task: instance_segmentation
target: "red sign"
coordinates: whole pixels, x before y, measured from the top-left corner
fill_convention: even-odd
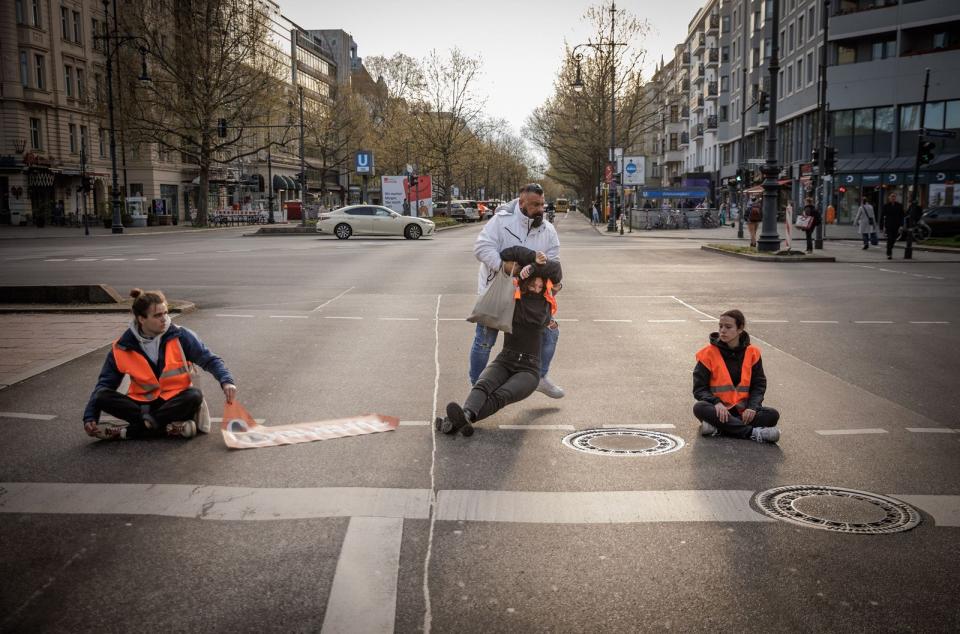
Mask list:
[[[608,163],[605,168],[604,177],[607,184],[611,184],[613,181],[613,173],[614,168],[612,163]]]

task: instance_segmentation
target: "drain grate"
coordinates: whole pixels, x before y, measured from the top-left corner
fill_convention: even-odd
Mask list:
[[[768,516],[798,525],[837,532],[856,534],[887,534],[907,531],[919,525],[922,519],[917,510],[899,500],[873,493],[850,489],[815,485],[795,485],[775,488],[758,493],[753,500],[756,506]]]
[[[614,429],[591,429],[574,432],[563,438],[563,444],[575,450],[597,455],[612,456],[650,456],[661,455],[675,451],[683,447],[685,443],[682,438],[661,432],[642,429],[624,428]]]

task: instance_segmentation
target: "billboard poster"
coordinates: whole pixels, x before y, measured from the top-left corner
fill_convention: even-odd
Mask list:
[[[388,207],[398,213],[404,214],[404,202],[408,200],[409,180],[407,176],[381,176],[381,188],[384,206]],[[417,215],[421,217],[428,217],[433,215],[432,189],[432,178],[428,175],[418,175],[415,189],[410,196],[411,207],[416,213],[411,215]]]

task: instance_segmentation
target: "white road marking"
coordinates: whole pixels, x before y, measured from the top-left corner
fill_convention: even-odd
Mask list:
[[[593,322],[610,323],[632,323],[632,320],[626,319],[594,319]]]
[[[351,320],[362,320],[364,317],[356,316],[324,316],[324,319],[330,319]]]
[[[933,517],[938,527],[953,527],[960,526],[960,496],[946,495],[908,495],[890,495],[895,498],[922,509]]]
[[[950,322],[948,321],[911,321],[908,323],[913,324],[950,324]]]
[[[500,424],[497,428],[507,430],[543,430],[566,431],[574,431],[575,429],[573,425],[559,424],[522,425],[506,424]]]
[[[379,320],[392,321],[419,321],[419,318],[411,318],[391,317],[380,317]]]
[[[855,321],[852,323],[859,324],[892,324],[895,322],[891,321],[878,321],[868,320],[864,320],[862,321]]]
[[[648,319],[647,322],[650,323],[684,323],[688,320],[682,319]]]
[[[363,517],[352,517],[349,522],[338,560],[321,631],[322,634],[338,634],[350,632],[361,632],[373,634],[394,633],[397,595],[397,583],[403,528],[403,518]]]
[[[103,258],[102,262],[103,261],[126,261],[127,258]]]
[[[429,503],[428,513],[429,519],[429,528],[427,545],[423,565],[421,593],[424,599],[424,605],[423,630],[425,634],[430,634],[432,622],[432,608],[429,581],[430,567],[436,520],[436,469],[437,437],[434,426],[430,426],[431,440],[431,449]],[[435,348],[434,352],[435,378],[430,421],[435,420],[437,412],[439,390],[440,372],[439,347],[440,347],[439,318],[442,294],[438,294],[435,312]]]
[[[557,323],[566,322],[578,322],[581,320],[577,319],[573,319],[567,318],[569,319],[555,319],[554,321],[559,322]]]
[[[216,314],[215,316],[219,317],[238,318],[253,318],[255,315],[247,314]]]
[[[96,261],[100,258],[75,258],[74,261],[79,262],[87,262]]]
[[[686,307],[700,314],[709,319],[709,321],[717,321],[718,318],[710,315],[694,307],[680,299],[675,296],[669,296],[674,300]]]
[[[799,324],[800,323],[815,324],[837,324],[840,322],[832,320],[800,320]]]
[[[308,316],[304,315],[270,315],[269,318],[280,319],[308,319]]]
[[[155,261],[158,259],[156,258],[136,258],[136,261]]]
[[[314,308],[312,312],[317,312],[332,302],[338,299],[347,293],[353,290],[356,287],[350,287],[336,296],[330,299],[325,302]]]
[[[466,321],[465,318],[438,318],[438,321]]]
[[[879,428],[861,428],[857,429],[843,429],[821,430],[816,430],[815,433],[822,435],[848,435],[871,434],[884,434],[888,433],[885,429]]]
[[[403,420],[399,421],[399,426],[430,426],[430,421],[412,421],[414,420],[404,421]]]
[[[787,320],[773,320],[755,319],[750,320],[754,323],[789,323],[789,321]]]
[[[63,262],[68,260],[64,258],[49,258],[51,259],[46,259],[43,261],[48,262]]]
[[[662,423],[643,423],[639,424],[606,424],[602,425],[602,428],[611,429],[636,428],[645,429],[675,429],[675,425]]]
[[[701,319],[698,321],[702,322],[711,323],[716,321],[718,320],[712,319]]]
[[[907,431],[915,433],[957,433],[956,431],[950,428],[935,427],[933,428],[906,428]]]
[[[37,414],[18,412],[0,412],[0,418],[12,418],[34,420],[51,420],[57,417],[55,415]]]

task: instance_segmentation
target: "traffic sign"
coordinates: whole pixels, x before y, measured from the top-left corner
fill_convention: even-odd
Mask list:
[[[752,158],[747,160],[747,163],[753,165],[763,165],[766,163],[766,159],[760,158]]]
[[[368,150],[358,150],[355,155],[355,170],[357,174],[370,175],[374,175],[374,155],[372,151]]]
[[[956,138],[957,134],[956,131],[951,130],[935,129],[926,129],[926,127],[923,131],[923,136],[938,138]]]

